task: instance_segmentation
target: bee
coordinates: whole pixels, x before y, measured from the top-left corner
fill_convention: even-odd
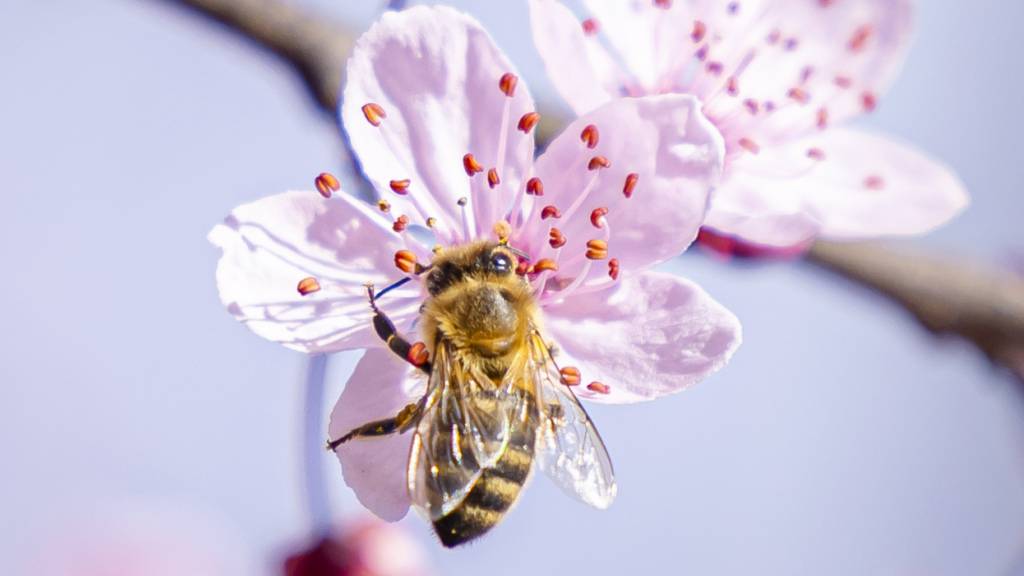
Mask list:
[[[421,270],[429,296],[422,305],[419,324],[423,341],[413,344],[401,336],[378,306],[372,286],[368,288],[375,329],[390,349],[429,375],[425,395],[392,418],[367,423],[328,443],[329,450],[355,439],[412,431],[413,435],[407,470],[407,486],[412,504],[429,519],[443,546],[454,547],[482,536],[499,523],[519,497],[536,464],[569,493],[597,508],[609,507],[617,492],[611,460],[596,428],[569,386],[578,383],[578,371],[558,369],[552,349],[542,337],[540,311],[527,279],[520,273],[520,253],[505,243],[485,240],[441,250],[430,265]]]

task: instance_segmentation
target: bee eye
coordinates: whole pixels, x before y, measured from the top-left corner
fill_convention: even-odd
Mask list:
[[[501,274],[506,274],[512,270],[512,262],[509,256],[503,253],[499,252],[491,256],[489,264],[491,271]]]

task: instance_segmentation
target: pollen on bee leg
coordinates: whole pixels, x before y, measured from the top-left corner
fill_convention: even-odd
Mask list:
[[[400,195],[406,195],[411,182],[409,179],[402,179],[400,180],[391,180],[389,183],[390,188],[396,193]]]
[[[605,207],[598,207],[593,210],[590,216],[590,220],[593,226],[599,229],[603,228],[605,223],[605,217],[608,213],[609,209]]]
[[[559,371],[560,375],[560,381],[563,385],[570,386],[578,385],[581,380],[581,372],[576,368],[571,366],[561,367]]]
[[[541,215],[541,219],[545,220],[549,218],[553,218],[557,219],[561,217],[561,212],[556,206],[552,205],[547,205],[542,208]]]
[[[375,127],[380,125],[383,119],[387,117],[387,115],[382,107],[378,104],[370,102],[362,106],[362,111],[367,121]]]
[[[506,243],[511,235],[512,231],[511,224],[505,220],[500,220],[494,224],[492,230],[501,243]]]
[[[392,227],[395,232],[403,232],[407,228],[409,221],[408,216],[404,215],[400,215],[393,223]]]
[[[407,354],[407,360],[416,367],[423,366],[429,358],[429,354],[426,345],[422,342],[418,341],[411,345]]]
[[[610,162],[606,157],[598,155],[591,158],[588,164],[588,170],[592,170],[591,171],[610,167]]]
[[[610,394],[610,387],[607,385],[600,382],[594,381],[587,385],[587,389],[594,392],[602,394]]]
[[[531,270],[528,270],[534,273],[540,273],[546,271],[557,271],[558,269],[557,263],[550,259],[546,258],[542,258],[532,265]]]
[[[510,97],[514,96],[515,91],[518,81],[518,77],[512,73],[504,73],[499,80],[499,88],[506,96]]]
[[[382,199],[377,201],[377,205],[378,209],[382,212],[389,212],[391,207],[390,203],[386,200]]]
[[[608,257],[608,249],[606,241],[599,239],[593,239],[586,242],[587,249],[585,255],[587,259],[594,260],[602,260]]]
[[[623,195],[628,199],[632,197],[635,188],[639,179],[639,174],[635,173],[629,173],[626,178],[623,188]]]
[[[543,196],[544,189],[543,184],[540,178],[536,177],[531,177],[527,182],[526,187],[526,191],[527,195]]]
[[[594,149],[598,145],[599,139],[599,132],[596,126],[592,124],[590,124],[583,129],[580,135],[581,141],[590,149]]]
[[[549,245],[553,248],[557,249],[565,245],[567,241],[565,237],[562,233],[558,228],[552,227],[549,231]]]
[[[496,169],[497,168],[490,168],[487,173],[487,177],[489,188],[493,189],[500,184],[500,178]]]
[[[536,112],[530,112],[523,115],[518,122],[518,129],[524,133],[529,133],[536,125],[540,119],[540,115]]]
[[[474,174],[482,172],[483,168],[475,158],[472,153],[466,153],[463,158],[463,166],[468,176],[472,177]]]
[[[297,289],[300,295],[305,296],[320,291],[321,287],[318,280],[314,277],[306,277],[298,282]]]
[[[417,261],[416,255],[411,250],[398,250],[394,256],[394,262],[397,268],[406,274],[415,273],[420,266]]]
[[[316,177],[314,182],[317,190],[323,198],[330,198],[333,192],[336,192],[340,190],[340,184],[335,176],[327,172],[323,172]]]
[[[608,263],[609,269],[608,273],[610,278],[613,280],[617,280],[619,275],[619,262],[617,258],[611,258]]]

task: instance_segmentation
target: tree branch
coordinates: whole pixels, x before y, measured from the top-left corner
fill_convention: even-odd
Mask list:
[[[995,363],[1011,370],[1024,385],[1024,280],[1008,271],[873,243],[867,244],[817,242],[807,255],[809,261],[887,296],[902,306],[932,333],[957,335],[971,342]],[[167,0],[190,8],[213,19],[288,63],[299,73],[317,104],[333,117],[338,106],[344,64],[353,44],[353,34],[339,23],[325,20],[281,0]],[[550,138],[561,123],[557,118],[543,115],[538,137],[542,141]]]

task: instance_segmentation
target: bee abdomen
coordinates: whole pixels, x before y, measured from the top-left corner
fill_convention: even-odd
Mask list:
[[[434,528],[443,545],[447,547],[454,547],[483,535],[499,522],[517,498],[529,476],[533,458],[532,447],[532,429],[528,434],[531,438],[522,438],[508,446],[493,467],[485,468],[463,501],[447,515],[434,521]]]

